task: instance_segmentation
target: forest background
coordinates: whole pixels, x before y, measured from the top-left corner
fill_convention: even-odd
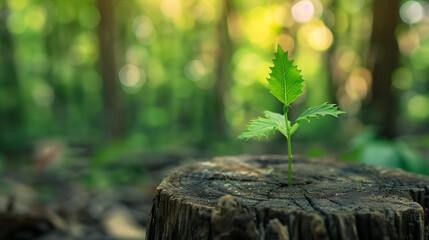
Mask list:
[[[130,169],[105,171],[110,164],[131,165],[164,157],[172,159],[207,158],[219,155],[272,153],[287,154],[284,140],[277,135],[261,143],[254,141],[243,142],[235,140],[247,123],[266,109],[281,113],[281,106],[269,94],[266,81],[276,45],[280,44],[294,58],[306,81],[305,94],[295,102],[291,114],[292,120],[307,107],[327,102],[335,102],[347,113],[338,119],[326,118],[305,126],[294,137],[294,153],[314,157],[328,157],[337,156],[341,159],[402,168],[414,172],[428,174],[429,141],[429,3],[422,1],[377,0],[306,0],[294,1],[260,0],[249,1],[235,0],[99,0],[95,1],[79,0],[70,1],[50,0],[9,0],[0,2],[0,167],[4,171],[16,164],[44,169],[80,166],[89,186],[109,186],[114,183],[129,184],[134,179]]]

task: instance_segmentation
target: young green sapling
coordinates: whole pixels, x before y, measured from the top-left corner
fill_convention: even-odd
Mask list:
[[[288,155],[289,162],[288,169],[288,185],[291,186],[291,162],[292,158],[291,149],[291,137],[298,128],[303,120],[310,122],[310,118],[314,117],[318,118],[320,116],[331,115],[336,117],[345,112],[338,110],[338,107],[333,104],[324,103],[318,106],[309,108],[305,111],[296,119],[294,124],[292,125],[288,118],[287,114],[289,109],[289,104],[293,102],[297,97],[303,93],[304,81],[297,67],[292,65],[293,61],[288,59],[288,52],[284,52],[282,48],[278,45],[277,53],[274,53],[275,58],[273,60],[274,66],[269,68],[271,69],[270,78],[267,79],[270,92],[273,95],[284,104],[283,110],[284,115],[268,111],[264,111],[265,118],[260,117],[251,121],[246,130],[243,131],[241,135],[238,136],[239,139],[248,139],[252,137],[258,137],[259,141],[263,135],[268,139],[269,133],[277,130],[283,134],[287,139]]]

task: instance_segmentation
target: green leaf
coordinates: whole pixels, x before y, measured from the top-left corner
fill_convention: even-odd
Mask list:
[[[299,124],[302,120],[307,120],[309,123],[311,117],[315,117],[317,118],[320,116],[331,115],[336,117],[340,114],[345,113],[345,112],[338,110],[338,106],[336,106],[333,104],[328,104],[327,102],[316,107],[312,107],[308,109],[299,116],[295,122]]]
[[[241,135],[238,136],[238,139],[248,139],[252,137],[258,137],[259,141],[264,135],[268,140],[269,132],[275,132],[275,130],[279,130],[282,134],[286,136],[286,128],[284,115],[279,114],[268,111],[264,111],[265,118],[260,117],[251,121],[246,130],[243,131]]]
[[[270,68],[272,72],[270,74],[270,78],[268,78],[270,93],[280,100],[283,104],[287,105],[294,101],[297,97],[303,93],[302,87],[304,87],[303,82],[302,75],[300,74],[301,70],[297,70],[297,66],[292,66],[293,60],[288,60],[288,53],[283,51],[279,44],[278,49],[273,60],[274,66]]]
[[[266,110],[264,113],[265,117],[272,121],[276,124],[276,130],[280,131],[283,135],[287,137],[285,119],[284,115],[276,113]],[[290,125],[290,121],[288,121],[289,126]]]
[[[252,137],[258,137],[258,140],[260,140],[262,136],[265,136],[268,140],[268,136],[270,132],[274,132],[275,130],[276,125],[272,120],[264,118],[260,118],[252,120],[251,121],[249,125],[248,125],[246,130],[243,131],[241,135],[238,136],[238,139],[248,139]]]

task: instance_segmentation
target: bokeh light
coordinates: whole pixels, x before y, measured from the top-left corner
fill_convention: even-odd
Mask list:
[[[410,56],[410,60],[413,66],[417,69],[424,69],[428,67],[429,67],[429,47],[418,47],[411,52]]]
[[[316,50],[320,51],[324,51],[326,50],[332,45],[333,41],[333,36],[331,31],[325,26],[321,26],[314,28],[311,32],[308,40],[310,47],[311,47]]]
[[[420,38],[418,30],[413,27],[410,27],[409,29],[401,31],[398,35],[397,39],[398,41],[399,48],[402,54],[406,56],[407,56],[415,49],[420,46]]]
[[[424,15],[424,11],[423,7],[419,2],[415,1],[408,1],[404,3],[403,3],[400,9],[400,16],[402,20],[406,23],[410,24],[417,23],[421,21]]]
[[[36,32],[40,32],[43,28],[45,24],[46,18],[46,12],[44,8],[40,7],[33,7],[29,9],[28,8],[25,18],[26,24],[28,27],[30,29]]]
[[[245,73],[249,73],[253,70],[256,70],[258,67],[261,61],[259,56],[253,53],[244,53],[246,54],[242,55],[238,63],[240,67],[237,70],[237,74],[234,78],[235,81],[241,85],[246,86],[248,86],[253,84],[259,79],[255,76],[251,77],[250,75]],[[265,80],[264,77],[263,80]]]
[[[315,11],[314,7],[312,2],[307,0],[302,0],[297,2],[292,6],[291,10],[292,14],[294,20],[300,23],[303,23],[308,22],[313,18]]]
[[[317,51],[324,51],[328,49],[332,45],[333,41],[333,35],[331,31],[320,21],[315,21],[315,22],[304,24],[298,29],[298,39],[299,43],[303,46],[308,46],[313,49]]]
[[[177,16],[180,13],[181,9],[181,4],[179,0],[164,0],[161,5],[161,11],[166,17],[173,18]]]
[[[337,46],[336,51],[335,49],[334,58],[337,65],[338,63],[339,70],[340,70],[345,73],[349,73],[356,67],[360,65],[360,57],[353,48],[348,45],[344,45],[340,46]]]
[[[408,89],[412,86],[413,80],[412,74],[410,70],[407,68],[402,67],[395,69],[395,70],[392,74],[392,82],[393,86],[399,89],[404,90]]]
[[[136,31],[136,35],[138,39],[141,43],[146,43],[151,42],[153,41],[155,37],[153,25],[147,22],[145,22],[140,25]]]
[[[287,2],[275,9],[274,16],[275,21],[278,25],[286,27],[290,27],[294,24],[294,20],[291,15],[291,12],[287,10],[291,8],[290,3],[287,3]]]
[[[9,16],[7,20],[7,27],[10,32],[16,34],[20,34],[27,30],[27,21],[25,21],[25,15],[21,12],[12,12]]]
[[[420,95],[413,95],[408,102],[408,110],[410,115],[418,120],[421,120],[425,119],[429,117],[429,98],[428,96]]]
[[[186,65],[185,69],[185,73],[188,79],[195,82],[199,81],[204,77],[206,73],[206,69],[202,62],[198,60],[192,60]]]
[[[139,89],[142,86],[146,79],[146,77],[143,71],[140,71],[140,69],[133,65],[129,64],[124,66],[123,66],[119,72],[119,79],[122,85],[126,87],[128,87],[123,90],[128,91],[126,90],[130,91],[127,93],[133,93],[135,92],[131,90],[133,89],[128,89],[128,88],[132,88],[135,90]]]
[[[197,3],[193,10],[193,14],[196,20],[203,23],[209,23],[214,20],[216,14],[216,10],[215,7],[212,2],[206,0],[202,0]]]
[[[369,70],[364,68],[358,68],[353,71],[350,75],[346,82],[345,89],[348,95],[351,99],[356,99],[360,100],[364,99],[367,95],[367,94],[372,82],[372,78],[371,74]]]
[[[153,24],[151,19],[149,17],[142,15],[140,15],[133,20],[132,24],[132,28],[139,42],[144,45],[148,45],[152,43],[152,42],[156,40],[156,30]]]
[[[255,45],[263,48],[270,49],[275,38],[277,34],[277,29],[272,26],[273,23],[275,23],[275,19],[267,13],[267,9],[263,8],[256,8],[251,10],[244,16],[240,19],[240,24],[243,25],[246,37],[251,43]],[[269,9],[274,12],[276,9]]]
[[[76,37],[74,40],[74,44],[70,47],[69,51],[69,55],[74,65],[78,65],[94,63],[98,58],[97,43],[97,37],[94,33],[90,32],[84,32]]]
[[[7,0],[7,4],[10,9],[17,10],[21,10],[25,8],[26,8],[30,1],[31,0]]]

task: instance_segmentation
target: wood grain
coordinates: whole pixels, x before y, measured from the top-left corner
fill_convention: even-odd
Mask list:
[[[278,239],[428,239],[429,177],[413,174],[396,169],[377,167],[354,163],[337,161],[330,159],[314,159],[297,157],[293,159],[292,186],[287,186],[287,156],[263,155],[265,156],[240,156],[220,157],[208,162],[202,162],[176,168],[168,174],[158,188],[148,223],[147,239]]]

